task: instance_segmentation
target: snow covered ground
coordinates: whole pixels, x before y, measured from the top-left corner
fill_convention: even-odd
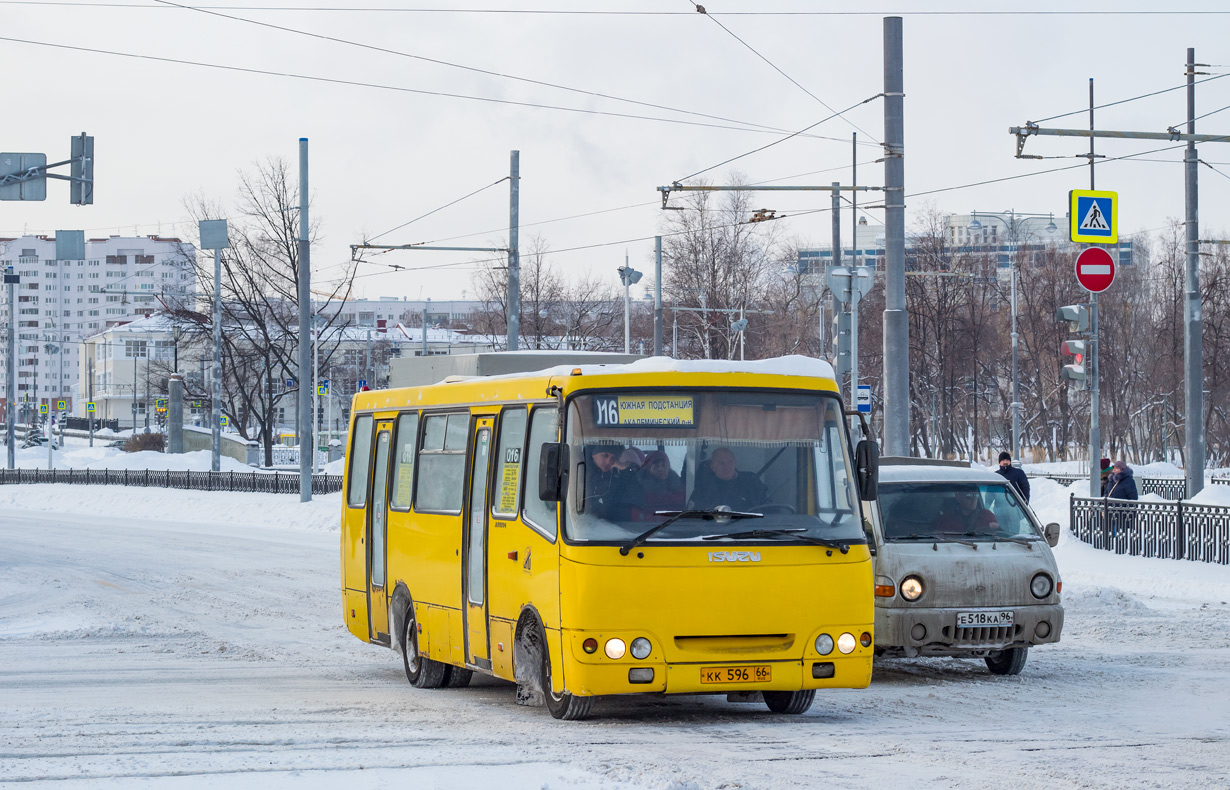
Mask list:
[[[778,717],[758,705],[731,704],[722,697],[625,698],[600,701],[590,722],[557,722],[543,709],[517,706],[508,683],[478,679],[470,688],[427,691],[408,686],[396,653],[355,641],[342,626],[337,564],[338,494],[301,504],[292,496],[66,486],[4,486],[0,496],[0,787],[252,789],[355,788],[772,788],[803,787],[1020,788],[1226,787],[1230,773],[1230,567],[1114,556],[1085,546],[1065,533],[1058,548],[1067,618],[1062,643],[1033,650],[1020,677],[991,677],[979,660],[931,659],[879,661],[869,690],[823,692],[803,717]],[[1042,518],[1066,524],[1068,488],[1037,480],[1033,499]]]

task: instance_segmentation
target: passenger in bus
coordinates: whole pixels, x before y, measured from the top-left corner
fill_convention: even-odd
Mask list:
[[[684,485],[681,476],[671,469],[670,461],[665,452],[658,450],[647,455],[637,478],[640,487],[641,517],[647,519],[653,517],[659,510],[681,510],[684,506]]]
[[[628,491],[636,472],[620,459],[622,448],[610,445],[599,445],[591,448],[586,468],[584,512],[609,520],[630,521],[632,508]]]
[[[728,446],[715,449],[707,463],[698,466],[697,480],[692,497],[692,504],[698,509],[706,510],[725,505],[736,511],[747,511],[757,505],[766,504],[767,488],[754,473],[738,470],[736,456]]]
[[[963,534],[992,534],[998,530],[998,521],[993,512],[984,506],[978,488],[971,487],[967,490],[959,491],[955,497],[955,503],[951,504],[939,518],[936,528],[939,532]]]

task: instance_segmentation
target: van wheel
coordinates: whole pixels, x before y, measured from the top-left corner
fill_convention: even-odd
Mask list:
[[[985,658],[985,662],[991,673],[998,675],[1016,675],[1021,672],[1026,662],[1028,647],[1017,647],[993,653]]]
[[[445,679],[443,685],[449,688],[460,688],[468,686],[472,678],[472,670],[467,669],[451,665],[446,665]]]
[[[781,714],[802,714],[810,708],[814,700],[815,689],[790,692],[782,691],[762,691],[763,699],[770,711]]]
[[[565,690],[557,695],[552,690],[552,671],[549,650],[544,630],[539,623],[535,627],[525,629],[523,655],[530,658],[537,657],[539,670],[537,681],[541,690],[543,702],[555,719],[573,721],[581,720],[587,717],[592,707],[594,696],[583,697],[575,696]]]
[[[417,688],[440,688],[445,682],[448,665],[421,656],[418,646],[418,629],[412,604],[407,607],[402,637],[402,651],[406,675],[410,683]]]

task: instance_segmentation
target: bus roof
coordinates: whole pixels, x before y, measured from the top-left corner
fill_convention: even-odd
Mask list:
[[[775,383],[779,386],[836,390],[832,366],[825,361],[799,355],[792,355],[762,360],[678,360],[667,357],[650,357],[623,364],[592,364],[558,365],[541,370],[490,376],[454,377],[445,382],[417,387],[360,392],[355,395],[353,405],[356,411],[389,410],[420,406],[537,400],[549,397],[547,390],[552,384],[568,391],[612,384],[608,377],[620,376],[622,385],[638,387],[671,386],[698,386],[706,374],[738,374],[750,377],[745,383],[750,386],[774,386],[775,382],[760,377],[790,377],[796,381]],[[805,383],[797,379],[810,379],[815,383]]]

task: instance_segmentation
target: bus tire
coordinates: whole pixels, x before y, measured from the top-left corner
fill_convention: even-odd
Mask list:
[[[762,692],[765,704],[774,713],[795,715],[804,713],[810,708],[814,700],[815,689],[795,691],[766,691]]]
[[[418,647],[418,631],[413,604],[409,604],[405,613],[402,637],[402,651],[406,675],[410,683],[417,688],[440,688],[445,682],[448,665],[421,656]]]
[[[472,678],[472,670],[452,665],[446,665],[446,672],[443,686],[450,688],[460,688],[468,686]]]
[[[1017,647],[992,653],[985,658],[985,662],[990,672],[997,675],[1016,675],[1021,672],[1026,662],[1028,647]]]
[[[591,710],[594,699],[592,696],[582,697],[576,696],[565,690],[558,694],[553,692],[552,681],[552,670],[548,645],[544,630],[540,623],[536,623],[534,628],[526,628],[524,633],[526,640],[533,640],[527,644],[524,654],[531,655],[537,652],[539,659],[538,683],[542,693],[543,702],[553,717],[558,720],[577,721],[586,718]]]

